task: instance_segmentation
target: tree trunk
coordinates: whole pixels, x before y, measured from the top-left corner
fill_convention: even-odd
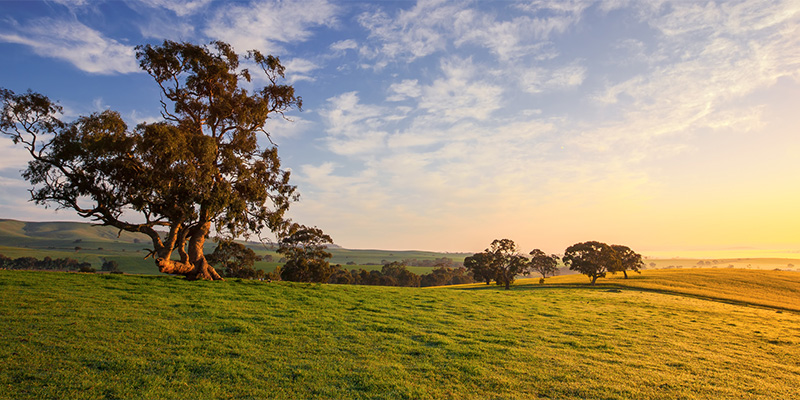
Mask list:
[[[594,285],[595,285],[596,281],[597,280],[599,276],[597,275],[592,275],[592,279],[591,284]]]
[[[624,275],[624,279],[628,279],[628,276],[626,270],[624,270],[622,271]]]
[[[506,279],[505,282],[505,290],[509,290],[510,288],[510,280]]]
[[[203,248],[206,237],[210,229],[210,222],[206,222],[205,224],[192,228],[189,235],[188,244],[186,251],[182,250],[183,242],[178,244],[182,261],[176,261],[169,259],[169,254],[163,255],[156,260],[160,272],[185,276],[187,280],[224,280],[217,272],[207,261],[203,253]]]

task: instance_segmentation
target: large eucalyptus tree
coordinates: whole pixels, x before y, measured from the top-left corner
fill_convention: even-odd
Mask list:
[[[31,196],[36,203],[75,210],[80,216],[126,231],[144,233],[152,239],[154,260],[161,272],[184,275],[189,279],[222,279],[203,256],[203,246],[212,229],[222,236],[235,237],[265,230],[280,232],[290,226],[284,215],[292,201],[296,200],[295,187],[289,183],[289,172],[281,169],[277,150],[265,129],[265,122],[303,104],[291,85],[282,84],[284,69],[278,58],[251,51],[245,56],[265,75],[267,85],[249,92],[242,84],[251,80],[251,72],[241,67],[239,55],[226,43],[214,42],[207,46],[167,41],[158,46],[138,46],[136,55],[142,69],[150,75],[160,89],[161,120],[154,123],[141,123],[131,130],[116,111],[105,111],[65,122],[60,119],[61,107],[43,95],[32,92],[20,94],[0,88],[3,106],[0,118],[0,131],[27,149],[32,158],[22,176],[33,185]]]

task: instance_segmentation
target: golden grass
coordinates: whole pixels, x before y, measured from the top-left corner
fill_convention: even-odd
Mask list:
[[[760,306],[800,312],[800,272],[788,271],[731,269],[707,269],[655,270],[644,270],[641,274],[629,273],[629,278],[625,280],[621,274],[611,275],[607,278],[598,280],[598,285],[623,287],[691,296],[740,304]],[[588,278],[583,275],[568,275],[548,278],[545,285],[588,285]],[[515,285],[538,285],[538,279],[520,279]]]

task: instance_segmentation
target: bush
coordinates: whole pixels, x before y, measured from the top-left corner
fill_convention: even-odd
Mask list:
[[[96,270],[90,266],[84,265],[83,265],[79,268],[79,272],[88,273],[92,273],[96,272]]]

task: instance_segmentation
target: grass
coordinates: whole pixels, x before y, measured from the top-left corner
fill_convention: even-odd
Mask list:
[[[511,291],[482,286],[426,289],[272,283],[252,281],[188,282],[172,277],[103,275],[15,271],[0,271],[0,394],[1,398],[112,398],[429,399],[513,399],[548,398],[569,399],[771,399],[796,397],[800,386],[800,313],[775,308],[747,306],[762,301],[760,294],[780,285],[769,272],[754,296],[732,304],[708,300],[716,288],[706,285],[704,297],[660,293],[645,287],[600,286],[563,282],[552,285],[515,285]],[[673,286],[698,279],[710,282],[717,278],[707,274],[684,278],[647,272],[635,284]]]
[[[598,287],[612,287],[649,290],[664,293],[693,296],[701,298],[740,304],[760,306],[800,312],[800,273],[791,271],[746,270],[738,269],[707,269],[669,270],[645,270],[641,274],[629,273],[629,279],[624,279],[622,275],[609,275],[609,279],[598,279]],[[585,275],[555,276],[546,280],[547,285],[572,285],[583,286],[588,280]],[[538,285],[538,279],[520,279],[517,285]]]

